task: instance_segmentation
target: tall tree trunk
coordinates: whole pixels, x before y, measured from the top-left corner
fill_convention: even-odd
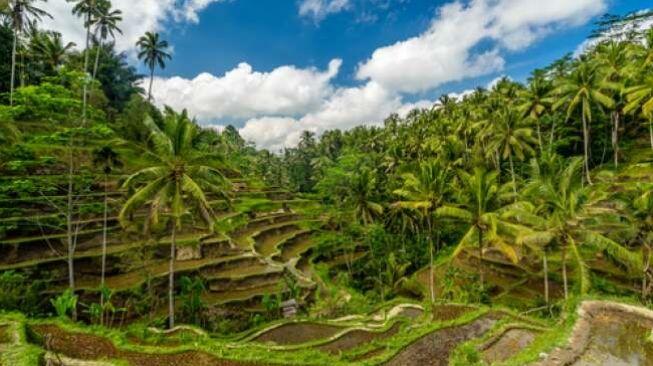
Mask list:
[[[552,125],[551,129],[549,145],[549,152],[551,153],[552,151],[554,139],[555,133],[555,119],[552,120]]]
[[[12,53],[11,77],[10,84],[10,106],[13,106],[13,97],[15,85],[15,75],[16,61],[16,57],[18,37],[18,29],[14,27],[14,35]]]
[[[434,276],[434,259],[433,250],[432,227],[431,220],[430,215],[427,219],[429,233],[428,234],[429,247],[430,263],[430,267],[429,271],[430,273],[429,277],[430,297],[432,303],[436,302],[435,301]]]
[[[645,259],[643,271],[642,284],[642,300],[646,300],[649,296],[647,279],[650,266],[651,253],[651,249],[646,243],[643,248],[643,250],[647,254],[643,255]]]
[[[73,230],[73,192],[74,188],[73,179],[74,168],[73,147],[73,138],[70,136],[69,141],[68,152],[69,156],[68,163],[69,164],[68,175],[66,218],[67,232],[66,230],[67,246],[67,260],[68,270],[69,288],[73,294],[75,290],[74,267],[74,256],[75,246]],[[76,321],[77,316],[76,309],[73,309],[73,313],[72,315],[73,321]]]
[[[99,65],[99,62],[101,50],[101,44],[99,41],[96,45],[97,50],[96,54],[92,76],[93,80],[97,79],[96,78],[97,73]]]
[[[148,95],[148,102],[151,102],[152,96],[152,91],[154,72],[154,67],[151,67],[150,80]]]
[[[516,203],[517,199],[516,178],[516,177],[514,169],[514,166],[512,154],[509,155],[509,160],[511,175],[513,186],[514,200]]]
[[[174,321],[174,312],[174,266],[176,254],[176,233],[177,219],[173,217],[173,222],[171,240],[171,249],[169,267],[169,294],[168,292],[169,300],[169,327],[171,330],[174,326],[175,319]]]
[[[653,151],[653,116],[652,116],[650,117],[649,118],[649,126],[650,140],[651,148]]]
[[[101,271],[101,284],[100,291],[101,289],[100,305],[102,310],[100,320],[102,325],[104,325],[104,296],[105,280],[106,266],[107,244],[107,232],[108,210],[107,174],[105,172],[104,179],[104,204],[103,223],[102,246]]]
[[[612,121],[613,123],[611,140],[613,149],[614,159],[615,168],[618,167],[619,148],[618,139],[619,128],[620,120],[620,116],[618,111],[613,111],[611,117],[612,115]]]
[[[537,118],[535,118],[537,135],[538,137],[538,144],[540,151],[540,153],[543,152],[542,138],[541,127],[539,117]]]
[[[582,114],[583,135],[584,157],[584,165],[586,177],[588,184],[592,185],[590,174],[589,157],[589,133],[587,119],[583,112]]]
[[[483,233],[481,228],[480,227],[476,229],[478,229],[479,233],[478,237],[479,237],[478,249],[479,253],[479,262],[478,267],[479,277],[481,288],[482,289],[484,289],[484,280],[483,259]]]
[[[87,14],[86,21],[86,39],[85,44],[84,69],[84,73],[83,96],[82,124],[84,127],[86,123],[87,114],[88,95],[88,80],[87,76],[89,59],[90,32],[90,14]]]
[[[561,257],[562,262],[562,266],[563,286],[565,302],[568,298],[568,283],[567,279],[566,262],[566,253],[567,247],[566,243],[565,243],[562,248],[562,259]]]
[[[548,263],[547,259],[546,248],[543,253],[543,264],[544,286],[544,291],[545,303],[548,308],[549,304],[549,291],[548,270]]]

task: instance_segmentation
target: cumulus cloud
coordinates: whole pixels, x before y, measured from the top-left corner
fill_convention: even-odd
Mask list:
[[[186,109],[201,120],[213,120],[227,118],[244,119],[262,116],[297,116],[305,114],[318,108],[333,91],[330,80],[337,75],[342,62],[337,58],[330,62],[327,70],[322,71],[315,68],[300,69],[293,66],[283,66],[268,72],[256,72],[248,63],[243,63],[219,77],[205,72],[192,79],[178,77],[166,78],[156,78],[154,82],[153,95],[155,102],[160,105],[168,105],[176,109]]]
[[[333,84],[343,61],[333,59],[326,69],[281,66],[270,71],[256,71],[245,61],[221,76],[203,73],[192,79],[177,77],[155,79],[154,96],[157,105],[167,104],[176,109],[186,108],[203,123],[213,123],[213,129],[228,123],[244,124],[240,131],[244,138],[273,151],[296,145],[302,130],[308,130],[319,134],[329,129],[346,129],[363,124],[380,124],[391,112],[405,115],[415,108],[428,108],[438,103],[427,99],[408,102],[404,99],[412,100],[407,94],[428,91],[448,82],[494,73],[503,68],[505,53],[523,49],[547,34],[558,29],[583,23],[604,10],[607,0],[549,0],[542,2],[527,0],[458,0],[440,7],[426,31],[414,37],[376,50],[369,59],[358,65],[356,75],[360,85],[341,87]],[[174,0],[142,0],[158,4],[157,16],[146,18],[159,25],[170,16],[179,21],[197,21],[197,12],[215,0],[188,0],[173,6]],[[355,0],[302,0],[299,4],[300,15],[319,20],[330,14],[354,8]],[[461,99],[472,91],[464,91],[450,96]]]
[[[129,51],[134,49],[137,39],[147,31],[161,31],[166,21],[187,22],[198,23],[198,13],[212,3],[224,1],[224,0],[112,0],[113,7],[123,11],[123,20],[120,25],[123,33],[116,41],[116,48],[121,51]],[[63,0],[53,0],[38,5],[53,15],[53,19],[44,19],[44,27],[61,32],[66,40],[74,42],[79,46],[83,46],[85,41],[85,33],[82,20],[71,14],[73,4]]]
[[[417,92],[432,89],[445,83],[486,74],[501,70],[505,62],[502,54],[503,50],[513,51],[525,48],[544,35],[561,27],[578,25],[586,22],[592,17],[605,10],[606,0],[549,0],[545,1],[517,0],[474,0],[468,3],[457,1],[442,6],[426,31],[418,36],[376,50],[369,59],[359,65],[356,78],[363,80],[369,79],[377,82],[389,89],[400,92]],[[475,51],[485,41],[489,41],[489,50],[479,53]]]
[[[378,125],[389,115],[399,110],[402,106],[401,98],[397,95],[390,92],[375,82],[369,82],[362,86],[337,89],[329,98],[325,100],[320,108],[300,118],[259,118],[248,120],[240,131],[244,138],[255,142],[260,146],[275,152],[284,147],[291,147],[297,144],[301,131],[307,130],[319,134],[330,129],[346,129],[360,125]]]
[[[309,17],[318,22],[324,19],[327,15],[337,13],[347,9],[350,5],[350,0],[303,0],[299,5],[299,15],[303,17]]]

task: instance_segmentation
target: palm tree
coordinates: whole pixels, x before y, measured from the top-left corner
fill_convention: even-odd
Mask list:
[[[165,68],[165,59],[171,59],[172,57],[168,52],[168,42],[160,39],[159,33],[146,32],[146,34],[139,39],[136,44],[139,49],[138,58],[143,61],[150,70],[150,82],[148,92],[148,101],[151,101],[152,95],[152,87],[155,67],[158,65],[161,69]]]
[[[10,105],[13,106],[13,96],[15,85],[15,74],[17,49],[19,34],[25,31],[26,27],[31,24],[30,18],[40,21],[44,17],[51,17],[51,15],[45,11],[32,5],[39,0],[10,0],[8,6],[8,15],[14,35],[13,39],[12,58],[10,89]]]
[[[370,170],[366,169],[362,169],[351,177],[350,190],[349,196],[345,199],[354,207],[354,217],[364,225],[369,225],[379,216],[383,213],[383,206],[378,203],[373,201],[372,198],[375,186],[375,180]]]
[[[518,257],[513,247],[504,241],[505,235],[514,231],[514,227],[500,218],[500,212],[499,195],[502,190],[497,181],[498,173],[494,171],[489,171],[481,167],[475,167],[473,175],[463,171],[459,173],[462,186],[461,197],[463,201],[458,205],[446,204],[436,210],[435,217],[449,218],[466,224],[469,228],[460,240],[452,255],[452,259],[456,257],[464,250],[475,244],[478,250],[478,270],[481,287],[484,287],[483,259],[484,245],[487,242],[493,245],[511,260],[517,263]]]
[[[57,32],[41,34],[34,40],[33,51],[39,59],[43,61],[53,72],[64,62],[68,53],[76,45],[72,41],[64,45],[61,34]]]
[[[559,170],[555,174],[556,179],[536,179],[543,176],[538,173],[534,174],[535,179],[531,183],[532,190],[526,191],[530,199],[537,203],[534,209],[534,215],[528,216],[528,224],[537,231],[520,235],[519,242],[531,246],[545,246],[555,243],[561,247],[561,257],[563,285],[565,301],[568,297],[568,285],[566,264],[568,250],[571,252],[576,265],[581,293],[586,293],[590,285],[588,267],[579,248],[580,243],[597,251],[604,251],[609,258],[622,264],[632,270],[642,269],[641,256],[631,252],[602,234],[600,230],[605,229],[609,224],[601,218],[615,214],[612,209],[599,205],[607,198],[605,194],[582,184],[581,167],[583,163],[580,158],[572,158],[569,162],[556,164]],[[541,171],[538,164],[537,169]]]
[[[533,137],[533,132],[515,108],[507,107],[496,113],[496,123],[490,126],[490,135],[487,150],[487,154],[493,154],[498,152],[500,158],[509,160],[514,195],[515,201],[517,198],[517,185],[513,157],[516,156],[518,160],[524,161],[526,154],[533,154],[534,150],[531,146],[537,143]]]
[[[540,121],[541,117],[545,114],[550,107],[553,101],[549,94],[551,90],[551,84],[548,80],[541,76],[535,75],[529,82],[526,89],[520,90],[518,94],[520,102],[519,109],[523,114],[523,117],[527,117],[535,121],[537,131],[538,143],[541,153],[543,150],[542,135]]]
[[[143,153],[153,161],[152,165],[129,176],[122,186],[135,188],[135,192],[127,201],[120,212],[119,217],[121,224],[127,225],[130,214],[139,207],[146,205],[150,208],[149,215],[146,219],[146,225],[158,223],[160,214],[168,216],[171,233],[171,247],[169,267],[169,326],[174,328],[174,275],[177,231],[182,225],[182,217],[191,211],[198,212],[212,230],[214,216],[204,191],[209,191],[224,195],[230,184],[220,170],[223,161],[215,154],[199,151],[194,144],[199,129],[188,117],[185,111],[179,114],[167,109],[162,128],[158,127],[151,118],[147,117],[144,123],[150,131],[148,146]]]
[[[626,82],[630,74],[632,69],[626,61],[627,59],[626,47],[624,43],[614,41],[610,41],[599,45],[596,50],[596,54],[595,58],[606,80],[606,87],[612,91],[613,99],[615,103],[610,115],[612,123],[612,127],[611,142],[613,150],[613,160],[616,168],[618,166],[619,160],[619,131],[621,119],[625,102],[623,93]]]
[[[434,269],[434,247],[440,250],[440,225],[434,225],[433,220],[435,211],[444,204],[446,197],[450,190],[450,185],[452,181],[452,174],[450,169],[437,161],[420,164],[419,170],[417,174],[409,173],[403,175],[403,187],[393,192],[402,199],[394,203],[392,207],[407,209],[418,212],[422,217],[426,225],[425,229],[429,246],[430,268],[430,277],[429,281],[431,302],[435,302]],[[434,233],[436,237],[434,245],[433,238]]]
[[[104,295],[106,267],[107,241],[108,202],[108,175],[112,172],[114,168],[118,168],[122,167],[122,163],[119,158],[118,153],[108,146],[105,146],[101,148],[93,151],[93,164],[102,169],[104,176],[104,180],[103,184],[104,188],[104,196],[102,246],[101,269],[101,280],[100,291],[101,295],[100,304],[101,308],[104,309]],[[103,318],[104,314],[102,313],[100,318],[100,322],[102,325],[104,320]]]
[[[584,153],[584,167],[587,183],[592,184],[590,173],[589,156],[590,138],[589,125],[592,121],[592,110],[593,106],[603,106],[609,108],[613,108],[615,103],[613,99],[604,93],[606,86],[605,80],[599,72],[596,66],[587,61],[581,61],[571,73],[568,77],[561,79],[560,83],[553,93],[560,99],[554,104],[553,109],[555,110],[566,104],[566,116],[568,120],[576,110],[580,109],[583,129]]]
[[[93,24],[93,17],[97,14],[99,7],[99,0],[65,0],[75,4],[71,12],[75,15],[84,19],[84,26],[86,30],[86,35],[84,55],[84,73],[86,74],[88,71],[89,53],[91,33],[91,28]],[[86,124],[86,116],[88,97],[88,82],[85,80],[83,87],[83,102],[82,115],[83,124]]]
[[[639,83],[639,84],[628,88],[625,90],[627,103],[624,109],[625,113],[631,114],[640,110],[642,115],[649,120],[649,133],[651,148],[653,150],[653,75],[649,74],[644,77],[644,80]]]
[[[122,30],[117,25],[122,19],[122,10],[111,10],[111,2],[106,0],[101,0],[97,9],[97,11],[92,20],[95,27],[94,33],[93,35],[96,40],[96,54],[92,76],[94,80],[96,78],[99,62],[100,54],[102,50],[102,45],[103,41],[110,37],[115,40],[115,32],[122,34]]]

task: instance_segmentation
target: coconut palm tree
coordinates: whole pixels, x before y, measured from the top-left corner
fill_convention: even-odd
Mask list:
[[[10,0],[8,6],[7,14],[14,34],[13,40],[10,88],[10,105],[13,106],[13,96],[15,85],[15,78],[16,60],[17,48],[19,40],[19,35],[26,30],[27,26],[31,25],[31,18],[38,21],[45,17],[51,17],[50,14],[34,5],[38,0]]]
[[[610,208],[600,205],[607,197],[605,193],[582,184],[582,158],[572,158],[567,162],[556,164],[559,169],[555,175],[555,179],[535,179],[532,183],[533,189],[526,191],[530,199],[537,204],[528,220],[535,232],[521,234],[518,240],[521,244],[544,247],[555,243],[560,247],[564,296],[568,299],[567,254],[571,252],[577,271],[580,290],[584,295],[589,289],[590,283],[588,266],[579,248],[581,244],[597,251],[603,251],[611,259],[634,271],[641,271],[642,265],[641,256],[628,250],[603,234],[601,230],[610,227],[608,221],[601,219],[617,213]],[[538,173],[533,177],[542,177]]]
[[[462,201],[458,205],[446,204],[436,209],[435,213],[436,217],[448,218],[465,224],[468,228],[456,247],[452,255],[452,259],[456,257],[470,247],[476,246],[478,253],[478,270],[481,287],[484,287],[484,278],[483,263],[484,245],[488,243],[495,247],[513,262],[518,262],[518,255],[514,248],[505,239],[509,234],[514,235],[516,227],[501,219],[501,205],[498,197],[503,189],[497,182],[498,173],[494,171],[489,171],[481,167],[475,167],[472,175],[462,170],[459,174],[462,185],[460,195]]]
[[[111,2],[106,0],[101,0],[97,9],[97,11],[93,16],[92,22],[94,25],[94,30],[93,35],[96,42],[96,54],[92,76],[94,80],[96,77],[99,64],[100,54],[102,51],[102,44],[106,39],[110,37],[115,41],[115,32],[122,34],[122,30],[116,25],[122,21],[122,10],[111,10]]]
[[[543,151],[542,135],[540,121],[541,117],[549,110],[552,104],[553,100],[550,96],[550,92],[552,88],[550,81],[539,75],[536,75],[531,78],[526,88],[518,92],[519,102],[518,108],[521,112],[523,116],[531,119],[535,122],[537,131],[538,144],[541,152]]]
[[[157,65],[163,70],[165,67],[165,61],[171,59],[172,57],[168,52],[169,45],[167,41],[160,39],[159,33],[146,32],[146,34],[139,39],[136,44],[139,49],[138,58],[143,61],[150,70],[150,81],[148,91],[148,101],[151,101],[152,95],[152,87],[155,69]]]
[[[72,11],[73,14],[83,19],[86,34],[84,54],[84,67],[83,71],[85,74],[88,72],[89,54],[91,35],[91,29],[94,17],[98,12],[100,0],[66,0],[66,1],[74,4]],[[86,122],[86,117],[88,98],[88,81],[85,81],[83,87],[83,96],[82,119],[84,125]]]
[[[505,107],[496,114],[496,123],[489,125],[489,129],[486,133],[490,135],[487,148],[487,153],[490,154],[498,153],[500,158],[504,159],[508,159],[509,163],[515,201],[517,198],[517,185],[513,157],[514,155],[518,160],[523,161],[527,154],[531,155],[535,153],[531,145],[538,143],[533,137],[533,132],[516,108]]]
[[[429,246],[430,265],[429,266],[430,276],[429,280],[430,294],[431,301],[435,302],[434,269],[434,247],[440,249],[440,225],[434,225],[434,214],[436,210],[444,204],[450,191],[450,187],[452,180],[452,173],[450,169],[438,161],[432,161],[421,164],[417,174],[407,173],[402,176],[403,180],[402,188],[395,190],[394,194],[400,197],[400,200],[392,204],[393,208],[397,208],[408,209],[419,213],[425,225],[424,229]],[[433,236],[435,234],[435,244]]]
[[[589,126],[592,121],[592,110],[594,106],[601,106],[609,108],[613,108],[615,104],[614,100],[608,95],[604,93],[607,87],[603,76],[599,71],[597,66],[587,61],[581,61],[575,68],[570,75],[565,78],[561,79],[559,84],[553,92],[559,99],[553,106],[554,110],[566,105],[566,116],[569,120],[573,113],[580,109],[583,130],[584,162],[584,170],[588,184],[592,184],[590,173],[590,168],[589,161],[590,135]]]
[[[122,163],[119,158],[118,153],[113,150],[110,146],[105,146],[101,148],[93,151],[93,165],[102,169],[104,178],[103,187],[104,185],[103,216],[102,251],[101,264],[101,283],[100,287],[101,291],[100,305],[103,310],[104,308],[104,295],[106,267],[107,241],[108,204],[108,175],[112,172],[114,168],[118,168],[122,167]],[[100,317],[100,324],[103,324],[104,320],[104,313],[102,313]]]
[[[372,197],[375,186],[375,180],[370,169],[362,169],[351,177],[349,196],[346,198],[346,202],[353,206],[355,219],[364,225],[369,225],[378,217],[382,214],[384,210],[382,205],[376,202],[374,202]]]
[[[133,174],[125,180],[123,186],[133,188],[134,192],[121,209],[119,216],[120,222],[125,226],[129,224],[130,214],[138,208],[147,205],[150,209],[145,224],[158,224],[160,215],[167,216],[171,234],[171,248],[169,264],[169,326],[174,328],[174,279],[177,231],[182,228],[182,216],[194,212],[199,214],[212,230],[214,218],[211,207],[205,195],[205,190],[225,196],[230,184],[220,170],[224,166],[220,156],[198,150],[194,145],[199,129],[188,117],[186,111],[178,114],[168,109],[161,127],[157,126],[151,118],[146,118],[144,122],[150,132],[147,148],[143,155],[152,159],[152,165]]]
[[[640,110],[642,115],[649,120],[649,133],[651,148],[653,150],[653,75],[649,74],[641,81],[638,84],[630,87],[625,90],[627,103],[623,111],[628,114],[632,114]]]
[[[612,98],[615,102],[610,114],[612,125],[611,143],[613,150],[613,159],[615,166],[618,166],[619,160],[619,132],[620,124],[626,100],[624,90],[627,81],[633,73],[632,65],[627,62],[626,44],[614,41],[601,44],[596,48],[596,53],[595,58],[598,65],[606,80],[606,86],[612,93]]]
[[[61,34],[57,32],[49,32],[51,33],[39,34],[35,39],[32,47],[32,51],[38,59],[42,60],[53,73],[64,61],[70,50],[75,47],[75,43],[71,42],[64,44]]]

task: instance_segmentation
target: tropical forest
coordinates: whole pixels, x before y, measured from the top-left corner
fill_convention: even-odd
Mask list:
[[[179,95],[167,70],[189,50],[178,43],[188,35],[128,17],[140,7],[183,6],[173,17],[194,17],[212,1],[175,1],[65,0],[0,0],[0,366],[54,365],[191,365],[240,366],[289,365],[653,365],[653,9],[588,17],[585,47],[576,53],[546,45],[557,57],[543,65],[530,63],[525,77],[500,76],[490,84],[478,82],[463,93],[441,92],[429,102],[385,113],[380,120],[360,120],[350,126],[309,123],[297,118],[285,128],[265,124],[265,135],[295,136],[283,145],[259,144],[239,121],[216,128],[203,116],[226,103],[267,103],[267,83],[241,95],[246,80],[218,98],[207,97],[192,105],[190,95],[209,91],[192,88]],[[469,16],[478,8],[508,11],[534,5],[538,13],[581,3],[607,10],[603,1],[550,1],[548,7],[531,2],[473,0],[442,4],[424,34],[375,51],[368,61],[355,67],[370,80],[364,87],[327,87],[326,107],[354,119],[372,96],[357,99],[356,91],[405,84],[420,68],[402,68],[415,44],[431,37],[442,40],[454,16]],[[352,14],[364,1],[286,1],[311,18],[303,26],[319,33],[333,17]],[[312,99],[310,86],[296,86],[293,74],[332,79],[338,61],[323,72],[316,68],[285,67],[274,95],[291,101],[293,92]],[[501,41],[486,35],[468,53],[487,42],[533,42],[529,36],[559,29],[537,20]],[[377,61],[384,57],[397,79],[384,84]],[[509,32],[501,14],[482,31]],[[484,55],[509,58],[513,48],[499,45]],[[236,69],[257,77],[271,77],[275,72],[254,72],[243,63]],[[60,29],[49,24],[78,28],[80,41]],[[254,1],[234,0],[210,5],[218,9]],[[151,28],[132,39],[127,37],[135,25]],[[427,69],[411,80],[427,83],[432,79]],[[480,66],[462,63],[474,72],[481,74]],[[456,42],[465,43],[467,35],[456,34]]]

